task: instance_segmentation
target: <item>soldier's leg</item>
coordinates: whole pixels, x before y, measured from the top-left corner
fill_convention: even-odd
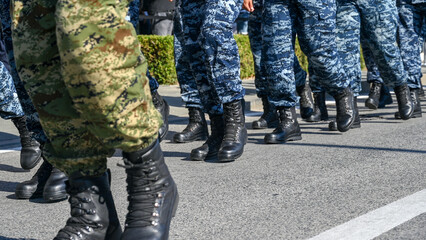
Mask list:
[[[0,117],[4,119],[12,119],[23,118],[24,114],[22,107],[19,101],[13,81],[12,77],[5,66],[1,60],[0,62]]]
[[[296,91],[298,94],[300,98],[299,105],[300,103],[300,112],[301,118],[305,120],[309,118],[310,118],[313,113],[314,109],[314,105],[312,97],[312,92],[310,86],[306,82],[307,73],[303,70],[296,55],[294,57],[294,71],[295,77]]]
[[[225,134],[218,152],[218,160],[224,162],[233,161],[242,155],[247,139],[247,131],[244,124],[245,120],[243,108],[244,104],[243,99],[245,92],[240,77],[240,66],[238,48],[233,35],[233,25],[242,8],[243,0],[230,1],[220,0],[208,0],[204,2],[203,19],[197,41],[201,48],[204,57],[207,73],[207,82],[196,79],[202,102],[204,106],[215,105],[211,103],[223,104],[223,108],[225,125]],[[208,91],[204,86],[207,84],[212,91]]]
[[[314,103],[314,109],[313,113],[310,117],[306,119],[306,121],[311,122],[318,122],[323,120],[324,121],[328,120],[328,113],[326,103],[326,94],[325,90],[321,87],[319,79],[317,78],[314,70],[311,66],[313,65],[311,64],[308,65],[309,77],[309,83],[311,90],[312,88]]]
[[[295,2],[297,14],[296,26],[300,44],[302,51],[306,54],[313,69],[323,88],[335,98],[336,102],[337,114],[336,114],[338,129],[343,132],[348,131],[351,127],[355,119],[355,115],[353,93],[349,86],[350,81],[344,70],[337,48],[336,23],[336,3],[334,0],[318,1],[312,1],[300,0]]]
[[[282,2],[265,2],[263,14],[262,31],[263,43],[262,56],[264,60],[268,85],[269,93],[268,97],[277,110],[279,115],[279,126],[271,133],[266,135],[264,139],[265,143],[283,143],[289,140],[301,140],[301,133],[295,110],[299,98],[296,93],[296,85],[294,75],[294,61],[295,57],[292,37],[293,33],[292,4],[283,0]]]
[[[140,4],[140,0],[131,0],[128,7],[128,16],[125,18],[130,22],[131,22],[136,31],[137,35],[139,32],[139,22]]]
[[[367,81],[370,85],[369,95],[365,102],[365,106],[371,109],[382,108],[387,104],[391,104],[393,102],[388,87],[384,83],[377,66],[375,62],[371,51],[368,45],[365,41],[366,36],[362,36],[360,37],[364,61],[367,68]],[[361,90],[361,85],[359,84],[355,86],[352,86],[354,91],[355,95],[358,95]]]
[[[396,5],[394,1],[386,1],[378,3],[375,1],[370,0],[361,2],[358,6],[361,12],[361,18],[363,23],[361,27],[362,35],[367,36],[366,41],[373,54],[374,60],[376,63],[383,79],[386,84],[393,87],[398,101],[398,108],[402,118],[406,120],[412,116],[413,112],[413,104],[410,96],[410,92],[407,83],[407,73],[404,69],[403,62],[401,58],[400,51],[397,45],[397,38],[398,17]]]
[[[198,104],[199,97],[199,103],[202,107],[203,112],[208,113],[210,118],[211,133],[206,142],[200,147],[193,149],[190,156],[190,160],[204,160],[212,158],[217,158],[217,154],[223,139],[224,132],[223,113],[222,105],[219,99],[206,94],[216,90],[209,84],[207,74],[207,67],[205,63],[205,56],[200,45],[197,41],[200,35],[200,29],[206,5],[200,1],[183,0],[177,6],[176,12],[181,15],[182,22],[183,34],[178,36],[179,42],[182,49],[183,57],[184,62],[178,62],[178,64],[185,64],[180,66],[177,71],[185,70],[185,73],[179,73],[183,76],[189,76],[192,74],[198,92],[192,91],[188,91],[181,97],[186,97],[182,100],[197,101],[190,104]],[[189,87],[193,90],[192,80],[188,79],[187,83],[190,83]],[[189,67],[184,65],[189,63]],[[200,94],[203,88],[203,94]],[[179,30],[177,33],[181,33]],[[188,57],[187,61],[185,57]],[[186,90],[190,90],[188,87]]]
[[[422,115],[421,105],[419,96],[422,88],[421,80],[422,76],[421,67],[421,58],[420,56],[424,41],[422,35],[423,22],[426,15],[426,3],[412,4],[405,1],[400,1],[398,6],[399,18],[400,21],[398,31],[399,37],[398,41],[402,60],[404,64],[404,67],[408,74],[407,84],[410,89],[410,94],[412,98],[414,106],[414,110],[413,117],[421,117]]]
[[[163,122],[159,130],[160,141],[166,136],[169,127],[168,124],[169,111],[170,111],[168,103],[165,100],[157,91],[159,84],[157,80],[150,74],[149,69],[147,69],[146,75],[148,78],[153,102],[156,109],[161,113]],[[126,18],[133,26],[138,34],[139,30],[139,16],[140,0],[134,0],[129,2],[128,8],[128,12]]]
[[[252,126],[253,129],[276,128],[278,123],[278,117],[274,106],[269,102],[268,97],[268,84],[266,78],[265,68],[263,59],[261,54],[262,50],[262,17],[263,5],[262,1],[253,1],[254,6],[255,10],[250,13],[248,25],[248,33],[254,62],[255,76],[255,84],[257,96],[262,99],[263,109],[263,113],[261,117],[257,120],[253,121]]]
[[[189,122],[183,131],[174,135],[173,141],[179,143],[191,142],[197,140],[206,140],[208,135],[207,125],[201,103],[197,86],[195,80],[195,76],[191,70],[189,56],[186,50],[184,51],[183,45],[185,45],[185,38],[182,23],[181,11],[176,11],[174,22],[174,54],[176,71],[182,99],[189,113]]]
[[[145,193],[135,192],[135,182],[146,168],[155,165],[160,172],[154,172],[157,180],[171,183],[158,191],[167,191],[161,213],[157,217],[161,222],[152,227],[152,222],[145,223],[137,210],[128,215],[126,227],[127,234],[133,235],[135,230],[140,235],[150,236],[154,227],[162,235],[167,236],[170,220],[169,209],[173,208],[177,194],[175,186],[165,166],[161,150],[156,142],[158,128],[161,123],[161,118],[152,104],[146,77],[146,63],[140,52],[134,29],[124,20],[126,12],[122,6],[100,1],[96,2],[79,1],[70,6],[68,2],[37,2],[15,2],[15,15],[14,41],[18,66],[22,69],[21,76],[25,77],[36,107],[41,114],[42,123],[51,142],[44,151],[51,161],[70,175],[70,191],[72,202],[87,198],[93,200],[93,205],[87,206],[83,214],[79,211],[70,211],[75,215],[84,219],[83,223],[68,221],[66,227],[59,232],[58,237],[78,235],[77,231],[94,240],[94,234],[103,239],[106,235],[115,236],[120,234],[120,227],[109,188],[108,177],[105,173],[106,165],[106,157],[111,155],[116,147],[122,148],[128,175],[130,210],[138,209],[145,212],[139,201]],[[34,41],[24,41],[22,33],[32,33]],[[95,222],[85,214],[94,211],[97,215]],[[28,21],[34,21],[38,23],[30,29],[26,28]],[[76,8],[87,10],[78,12],[72,10]],[[132,220],[144,222],[144,227]],[[103,227],[92,229],[93,224]],[[49,65],[42,61],[49,58]],[[44,25],[56,21],[57,26],[50,24]],[[38,49],[33,49],[36,42]],[[94,192],[88,189],[99,189]],[[104,59],[110,59],[105,64]]]

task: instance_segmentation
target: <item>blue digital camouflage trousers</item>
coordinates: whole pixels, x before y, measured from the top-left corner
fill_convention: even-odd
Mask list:
[[[240,65],[238,49],[233,34],[233,25],[242,7],[243,0],[182,0],[180,6],[176,9],[181,14],[183,30],[183,41],[180,41],[183,53],[188,56],[188,60],[190,68],[194,76],[201,102],[203,107],[203,111],[212,114],[222,114],[221,104],[243,99],[245,92],[240,77]]]
[[[423,30],[426,17],[426,0],[398,0],[397,3],[400,21],[398,31],[399,37],[398,41],[404,66],[408,76],[407,83],[410,88],[415,89],[421,88],[421,79],[422,75],[421,68],[421,56],[420,58],[423,42],[422,30]]]
[[[24,114],[23,110],[18,97],[14,84],[13,80],[10,73],[10,68],[6,49],[4,43],[4,35],[0,24],[0,117],[4,119],[9,119],[23,116]]]
[[[257,96],[260,98],[269,95],[268,90],[268,83],[266,78],[265,67],[261,55],[263,43],[262,42],[262,21],[263,1],[259,0],[254,0],[253,2],[255,10],[250,13],[248,25],[248,33],[252,52],[254,61],[255,77],[255,84]],[[307,73],[302,69],[298,60],[296,56],[294,56],[294,67],[295,81],[296,87],[305,85]],[[295,30],[292,38],[295,40]]]
[[[338,47],[346,73],[351,80],[351,87],[354,89],[359,89],[361,80],[360,51],[360,38],[364,37],[363,46],[369,49],[373,59],[385,83],[392,87],[401,85],[407,83],[407,74],[404,68],[397,42],[397,38],[398,16],[395,2],[386,0],[337,0],[337,18],[338,40],[337,38]]]
[[[364,61],[367,69],[367,82],[371,83],[374,82],[384,84],[384,82],[380,75],[380,73],[376,64],[374,61],[373,53],[370,49],[368,44],[365,39],[365,36],[362,35],[360,39]],[[361,84],[355,84],[351,86],[354,92],[355,93],[359,93],[361,90]]]
[[[3,29],[5,43],[11,69],[11,75],[14,82],[17,94],[23,110],[27,118],[27,127],[29,131],[33,133],[32,135],[38,142],[43,143],[47,141],[47,138],[41,126],[38,114],[25,88],[23,83],[18,75],[15,63],[12,41],[11,32],[10,4],[10,0],[0,0],[0,12],[1,22]]]
[[[180,87],[181,97],[184,103],[186,108],[193,107],[203,109],[200,98],[199,93],[195,79],[195,74],[191,69],[189,57],[188,53],[184,51],[183,47],[185,39],[183,30],[181,12],[176,10],[174,21],[174,54],[175,64],[178,82]],[[219,109],[222,107],[218,106],[214,109]],[[180,6],[179,2],[176,6]]]
[[[132,0],[134,1],[130,1],[128,8],[128,15],[126,19],[130,22],[131,22],[135,29],[138,34],[139,19],[140,5],[140,0]]]
[[[263,23],[263,41],[264,45],[262,55],[265,59],[267,78],[270,94],[270,100],[274,105],[279,106],[291,107],[296,105],[298,100],[296,93],[293,65],[294,67],[293,28],[296,30],[302,51],[306,54],[309,60],[310,67],[313,71],[314,75],[309,78],[312,82],[317,83],[332,95],[336,94],[346,88],[350,84],[343,69],[340,60],[337,50],[335,28],[336,5],[334,0],[300,0],[288,1],[264,0]]]
[[[21,105],[11,76],[4,63],[0,61],[0,117],[4,119],[9,119],[19,117],[23,117],[24,113]]]
[[[134,0],[129,3],[128,10],[128,15],[126,19],[130,22],[131,22],[134,27],[136,30],[136,32],[138,32],[139,26],[139,19],[140,1],[138,0]],[[159,86],[159,83],[150,73],[148,68],[146,74],[149,80],[149,84],[151,92],[152,93],[156,92]]]

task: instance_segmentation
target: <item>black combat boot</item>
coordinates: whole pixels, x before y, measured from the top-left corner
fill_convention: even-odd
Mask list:
[[[422,116],[422,112],[420,99],[419,94],[419,89],[410,89],[410,94],[414,107],[414,112],[413,110],[412,118],[421,118]],[[395,118],[397,119],[401,119],[400,113],[399,112],[395,112]]]
[[[185,129],[180,133],[176,133],[173,138],[173,141],[177,143],[183,143],[190,142],[198,140],[206,140],[208,136],[208,132],[207,125],[204,115],[204,114],[201,110],[201,109],[193,107],[189,107],[189,122]]]
[[[126,240],[142,239],[159,240],[168,239],[170,225],[171,219],[174,215],[177,208],[179,198],[176,185],[169,172],[164,160],[163,154],[158,141],[155,141],[150,147],[134,152],[129,153],[123,152],[124,161],[127,175],[127,186],[129,206],[128,207],[128,213],[126,217],[125,228],[121,239]]]
[[[386,105],[394,103],[393,102],[392,97],[391,95],[388,87],[384,85],[382,85],[380,96],[378,107],[379,108],[384,108]]]
[[[314,112],[310,117],[305,120],[308,122],[315,122],[324,121],[328,120],[328,113],[326,104],[326,100],[325,91],[320,91],[322,92],[317,92],[313,93],[314,99]]]
[[[278,117],[274,107],[272,105],[268,100],[266,96],[264,96],[261,98],[263,106],[263,111],[264,111],[259,120],[253,121],[252,126],[253,129],[257,129],[274,128],[278,126]]]
[[[360,128],[361,126],[361,122],[359,114],[359,110],[357,104],[357,97],[354,97],[354,103],[355,119],[351,127],[351,129]],[[330,131],[338,131],[337,126],[337,125],[336,121],[331,121],[328,126]]]
[[[381,95],[381,91],[383,84],[376,82],[372,82],[370,86],[369,96],[368,97],[365,102],[365,106],[370,109],[377,109],[379,105],[379,100]]]
[[[280,122],[277,128],[271,133],[265,135],[264,139],[265,143],[271,144],[280,143],[284,143],[287,141],[294,141],[302,139],[301,135],[301,131],[298,123],[296,114],[295,107],[289,108],[281,108],[278,110]]]
[[[336,120],[337,128],[340,132],[344,132],[348,131],[351,127],[355,119],[354,102],[354,96],[352,90],[348,87],[339,93],[333,96],[336,102]]]
[[[237,100],[232,102],[223,104],[225,126],[224,135],[221,145],[218,152],[218,160],[221,162],[226,162],[233,161],[241,156],[243,152],[245,143],[247,142],[247,130],[245,126],[245,118],[243,110],[243,106],[242,102],[245,100]]]
[[[67,221],[66,226],[60,230],[54,240],[67,240],[71,239],[88,240],[103,240],[107,239],[112,240],[119,240],[122,232],[112,195],[110,189],[109,174],[105,173],[101,176],[95,177],[86,177],[70,178],[67,182],[67,191],[70,196],[69,201],[71,208],[71,216]]]
[[[32,138],[31,134],[28,129],[26,123],[26,116],[22,116],[24,117],[12,118],[14,124],[18,130],[20,135],[21,145],[22,147],[20,155],[20,163],[22,168],[28,170],[34,168],[38,164],[41,159],[42,150],[40,149],[40,145],[37,141]]]
[[[156,92],[152,93],[152,100],[155,107],[161,114],[162,116],[163,124],[160,128],[159,131],[159,135],[160,141],[165,137],[167,133],[169,128],[168,121],[169,114],[170,108],[168,104],[165,100],[161,95],[159,95],[158,91],[154,91]]]
[[[214,115],[210,114],[211,133],[206,142],[200,147],[196,148],[192,150],[190,155],[190,159],[194,161],[201,161],[216,158],[221,144],[223,139],[225,126],[224,122],[223,115]]]
[[[407,85],[408,84],[404,84],[393,88],[397,99],[398,105],[398,111],[401,118],[401,119],[406,120],[410,119],[412,117],[414,110],[414,106],[411,95],[410,90]]]
[[[49,179],[53,166],[49,163],[47,161],[43,161],[43,162],[40,167],[35,174],[30,180],[22,182],[23,183],[18,184],[15,190],[15,194],[18,199],[23,199],[38,198],[43,196],[43,190],[48,179]]]
[[[301,118],[304,119],[308,119],[314,112],[314,105],[312,97],[312,92],[310,86],[307,84],[295,88],[297,92],[300,97],[300,110]]]
[[[58,169],[54,167],[53,168],[43,190],[43,197],[45,201],[51,202],[58,201],[66,199],[69,196],[66,192],[66,185],[65,183],[68,179],[68,177],[62,172]]]

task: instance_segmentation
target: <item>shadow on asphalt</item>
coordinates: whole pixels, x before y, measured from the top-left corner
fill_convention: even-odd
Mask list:
[[[0,171],[13,172],[30,172],[29,170],[25,170],[21,168],[19,168],[12,166],[4,164],[0,164]]]
[[[2,132],[0,132],[0,139],[3,141],[7,141],[5,140],[9,141],[12,140],[19,139],[19,136],[13,134]]]
[[[357,146],[337,145],[325,144],[305,143],[301,143],[295,142],[291,144],[303,146],[319,147],[336,148],[356,149],[369,150],[383,151],[398,152],[415,153],[426,154],[426,150],[407,149],[397,148],[389,148],[377,147]]]
[[[16,186],[20,183],[16,182],[13,182],[5,181],[0,180],[0,191],[5,192],[13,192],[14,194]]]
[[[29,238],[12,238],[1,236],[0,235],[0,240],[35,240],[37,239]]]
[[[174,157],[183,158],[180,160],[189,160],[189,153],[187,152],[177,152],[163,151],[164,158],[165,157]]]

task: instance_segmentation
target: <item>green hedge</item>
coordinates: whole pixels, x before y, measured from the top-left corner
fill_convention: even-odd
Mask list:
[[[147,60],[151,75],[152,75],[157,79],[160,84],[172,85],[177,83],[176,71],[175,70],[173,52],[173,36],[140,35],[138,37],[141,44],[141,48]],[[234,35],[239,48],[241,72],[241,78],[244,79],[254,77],[254,65],[249,40],[247,35]],[[297,42],[295,52],[303,69],[307,70],[308,63],[306,57],[300,49],[300,48]],[[362,68],[365,69],[364,61],[361,61]]]

